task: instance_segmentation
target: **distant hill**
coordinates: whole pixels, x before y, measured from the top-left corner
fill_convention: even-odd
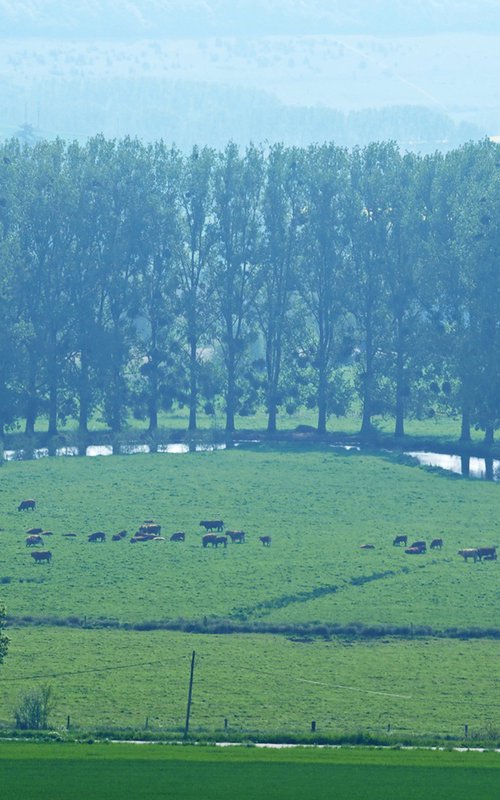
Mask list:
[[[429,152],[454,146],[469,139],[500,134],[500,101],[498,93],[498,54],[500,50],[499,1],[424,0],[415,5],[395,0],[302,0],[130,0],[0,0],[0,137],[8,137],[23,129],[37,135],[83,139],[100,131],[109,136],[134,135],[149,139],[162,137],[188,148],[193,141],[219,146],[232,138],[238,142],[277,140],[300,145],[331,139],[349,145],[384,138],[394,139],[404,147]]]
[[[108,38],[168,37],[241,36],[267,35],[330,34],[412,35],[449,32],[477,33],[500,33],[499,0],[421,0],[414,4],[401,0],[312,0],[203,0],[102,0],[1,0],[0,5],[0,28],[3,36],[27,37]]]

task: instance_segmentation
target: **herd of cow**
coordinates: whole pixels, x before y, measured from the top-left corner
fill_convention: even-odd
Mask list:
[[[201,543],[204,548],[210,546],[216,548],[220,545],[226,548],[229,540],[236,544],[244,544],[246,540],[246,535],[245,531],[224,530],[224,520],[202,520],[199,524],[206,532],[201,539]],[[130,543],[153,541],[165,541],[165,537],[161,535],[161,525],[153,519],[148,519],[142,523],[136,533],[129,539]],[[26,531],[25,547],[33,547],[44,544],[44,537],[52,536],[53,532],[34,527]],[[53,554],[48,550],[35,550],[30,554],[36,563],[50,562]],[[102,531],[92,532],[87,537],[88,543],[106,542],[106,534]],[[36,510],[36,500],[22,500],[18,507],[18,511],[29,510]],[[168,539],[173,542],[184,542],[186,538],[185,532],[179,531],[172,534]],[[125,529],[111,537],[112,541],[120,541],[127,538],[128,533]],[[271,536],[264,535],[259,537],[259,541],[265,546],[271,546]],[[77,538],[77,533],[62,533],[64,538]]]
[[[224,530],[224,521],[220,519],[203,520],[198,524],[206,530],[201,539],[202,546],[216,548],[220,546],[227,548],[229,540],[235,544],[244,544],[246,540],[246,535],[244,531]],[[165,537],[161,536],[161,525],[153,519],[148,519],[143,522],[136,533],[129,539],[130,543],[153,541],[165,541]],[[496,546],[468,548],[460,549],[457,553],[467,561],[471,558],[475,561],[497,560]],[[427,545],[425,540],[417,540],[408,546],[408,535],[397,535],[392,542],[394,546],[405,546],[405,554],[416,555],[427,553]],[[26,547],[32,547],[45,544],[42,537],[52,536],[52,531],[45,531],[41,528],[32,528],[27,530]],[[47,550],[37,550],[30,553],[36,563],[45,562],[50,562],[53,553]],[[36,509],[36,501],[32,499],[24,499],[18,506],[18,511]],[[105,542],[106,534],[100,530],[87,536],[89,542]],[[172,534],[168,539],[173,542],[184,542],[186,537],[185,532],[180,531]],[[443,538],[433,538],[430,544],[430,550],[443,549]],[[271,546],[271,535],[261,535],[258,540],[266,547]],[[123,530],[112,536],[112,541],[120,541],[128,536],[127,531]],[[375,549],[374,544],[363,544],[360,549]],[[66,533],[62,535],[67,538],[76,538],[76,533]]]
[[[496,546],[489,546],[487,547],[466,548],[458,551],[458,555],[462,556],[466,562],[469,558],[473,558],[475,562],[484,558],[486,560],[497,560]],[[393,545],[398,546],[405,545],[405,553],[410,554],[422,554],[426,552],[427,546],[425,540],[420,540],[413,542],[408,548],[408,537],[405,535],[397,535],[393,541]],[[434,538],[430,544],[430,549],[437,549],[441,550],[443,546],[443,538]]]

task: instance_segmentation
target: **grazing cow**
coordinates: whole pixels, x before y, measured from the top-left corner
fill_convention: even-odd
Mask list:
[[[118,533],[113,535],[112,537],[112,541],[119,541],[123,539],[128,535],[126,530],[123,530]]]
[[[225,548],[227,548],[227,540],[228,542],[227,536],[223,535],[219,536],[215,536],[215,547],[217,547],[221,545]]]
[[[432,540],[430,545],[430,549],[442,549],[443,545],[443,539],[441,538],[437,538]]]
[[[49,551],[35,551],[30,554],[36,563],[40,563],[44,561],[50,562],[53,554]]]
[[[398,535],[394,538],[393,542],[393,546],[397,546],[402,545],[406,546],[407,544],[407,539],[408,539],[407,535]]]
[[[216,530],[217,532],[221,532],[224,526],[224,522],[221,520],[204,520],[199,522],[200,526],[204,527],[206,531],[212,531]]]
[[[31,535],[26,538],[26,547],[37,546],[35,545],[43,544],[43,541],[40,535]]]
[[[265,535],[259,537],[259,541],[261,541],[264,546],[270,546],[271,544],[271,536],[267,535]]]
[[[204,548],[211,544],[213,548],[214,546],[217,547],[217,537],[214,533],[209,533],[202,536],[202,544]]]
[[[467,562],[469,558],[473,558],[475,563],[478,558],[478,552],[477,548],[466,548],[458,551],[458,555],[461,555]]]
[[[93,533],[88,536],[88,541],[91,542],[104,542],[106,538],[106,534],[102,531],[98,531],[98,532]]]
[[[410,549],[413,548],[419,549],[422,552],[426,552],[426,542],[422,540],[418,540],[420,541],[416,541],[410,545]]]
[[[148,523],[150,522],[141,524],[139,529],[139,533],[148,534],[159,535],[161,531],[161,525],[157,523]]]
[[[172,534],[170,538],[170,541],[185,541],[185,533],[183,532],[177,532],[173,534]]]
[[[245,532],[241,531],[226,531],[226,535],[230,537],[232,542],[235,543],[245,543]]]
[[[422,549],[418,547],[411,546],[403,551],[407,554],[421,554],[425,553],[425,549]]]
[[[34,510],[36,506],[36,501],[33,499],[26,499],[21,501],[18,507],[18,511],[27,510],[32,509],[30,510]]]
[[[29,535],[37,535],[42,533],[43,529],[44,528],[39,527],[35,527],[33,528],[27,529],[26,534]]]
[[[375,549],[375,545],[371,544],[364,544],[360,546],[360,549],[369,550]]]
[[[496,546],[491,547],[481,547],[477,548],[477,554],[480,561],[483,557],[486,560],[497,560]]]

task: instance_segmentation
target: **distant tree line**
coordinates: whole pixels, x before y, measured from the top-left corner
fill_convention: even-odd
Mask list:
[[[461,439],[467,441],[475,424],[491,443],[500,419],[500,148],[489,141],[471,143],[444,155],[401,154],[394,143],[382,142],[348,150],[331,143],[300,148],[281,145],[240,149],[232,142],[222,151],[197,146],[187,155],[160,142],[146,145],[134,139],[108,140],[99,135],[84,143],[45,140],[30,147],[13,140],[0,145],[0,428],[3,433],[21,419],[30,435],[40,414],[47,415],[51,435],[66,418],[76,418],[83,435],[94,413],[100,413],[113,431],[118,433],[131,413],[157,430],[159,412],[181,403],[189,408],[189,430],[196,431],[198,410],[224,409],[226,431],[234,431],[237,418],[265,406],[269,432],[276,430],[279,413],[293,413],[301,404],[318,410],[317,431],[325,431],[329,414],[344,414],[354,403],[362,410],[361,432],[369,435],[376,414],[393,414],[396,436],[403,436],[406,418],[431,416],[439,410],[462,415]]]

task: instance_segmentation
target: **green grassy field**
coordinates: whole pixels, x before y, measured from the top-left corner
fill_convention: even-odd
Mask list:
[[[127,622],[162,619],[228,617],[234,620],[263,620],[421,624],[435,628],[476,626],[489,627],[498,623],[498,562],[465,563],[456,553],[461,547],[498,544],[499,486],[440,477],[376,457],[340,453],[327,447],[314,449],[260,447],[256,450],[172,455],[144,455],[87,459],[59,459],[7,464],[2,469],[2,489],[0,505],[0,592],[11,616],[107,618]],[[186,543],[156,542],[135,545],[109,541],[112,534],[126,528],[131,534],[147,517],[159,520],[166,537],[178,530],[186,531]],[[201,547],[200,519],[223,518],[228,528],[247,531],[248,543],[215,550]],[[35,565],[25,545],[25,530],[33,525],[54,532],[46,541],[54,556],[50,565]],[[411,540],[444,537],[444,550],[411,557],[391,545],[394,535],[406,532]],[[36,497],[37,511],[17,512],[17,504],[22,497]],[[100,529],[109,536],[104,544],[88,544],[87,535]],[[272,546],[264,549],[257,539],[264,534],[272,535]],[[63,532],[77,532],[76,540],[64,539]],[[362,551],[360,544],[373,543],[376,550]]]
[[[102,730],[117,728],[144,729],[147,719],[149,729],[177,737],[184,726],[191,653],[196,652],[191,728],[193,735],[224,731],[224,719],[228,720],[227,736],[281,735],[308,736],[313,719],[319,736],[339,736],[362,730],[374,736],[385,735],[389,726],[393,740],[427,734],[462,737],[467,723],[471,737],[496,728],[498,689],[496,684],[498,645],[491,640],[463,641],[434,639],[404,640],[391,637],[377,641],[311,640],[269,635],[197,635],[168,631],[143,631],[89,630],[36,627],[10,629],[11,651],[1,670],[0,693],[0,722],[8,723],[19,695],[27,685],[52,684],[56,704],[50,720],[57,729],[65,729],[69,714],[71,728],[82,730],[98,726]]]
[[[69,713],[78,725],[138,726],[148,716],[160,726],[175,727],[182,716],[187,683],[186,664],[192,649],[200,650],[200,658],[212,664],[200,684],[196,721],[200,729],[216,730],[228,716],[242,730],[307,731],[312,718],[322,719],[328,732],[395,729],[408,732],[459,735],[465,723],[482,730],[493,726],[499,687],[494,682],[498,640],[484,638],[470,642],[434,636],[445,629],[498,628],[500,606],[498,562],[465,563],[456,553],[463,546],[498,544],[499,485],[440,476],[375,455],[341,452],[328,447],[261,447],[253,449],[177,455],[141,455],[6,463],[0,473],[0,597],[13,621],[11,651],[2,668],[1,721],[8,722],[17,693],[32,683],[48,680],[57,689],[59,722]],[[288,638],[261,633],[220,636],[163,631],[93,630],[94,625],[147,625],[151,621],[204,624],[219,621],[228,628],[288,625]],[[379,638],[374,642],[348,639],[326,641],[293,635],[293,628],[307,623],[372,626],[401,625],[407,638]],[[228,528],[246,530],[248,543],[216,549],[201,547],[200,519],[223,517]],[[109,541],[123,527],[133,533],[146,518],[157,518],[168,540],[141,544]],[[410,539],[444,537],[444,550],[411,557],[392,545],[394,535],[407,532]],[[50,564],[35,564],[24,542],[26,529],[34,525],[54,533],[44,541],[54,555]],[[24,496],[37,498],[37,511],[17,512],[17,505]],[[104,544],[89,544],[86,535],[101,529],[109,538]],[[170,533],[186,530],[186,543],[168,542]],[[428,639],[410,638],[417,626],[428,626]],[[271,534],[272,547],[261,547],[258,536]],[[77,532],[76,539],[64,539],[63,532]],[[391,694],[411,694],[411,699],[387,697]],[[375,550],[359,549],[366,542],[375,544]],[[172,706],[161,700],[166,687]],[[88,672],[101,664],[104,673]],[[26,617],[28,627],[14,627]]]
[[[94,800],[133,797],[137,800],[159,798],[222,800],[237,797],[243,800],[292,800],[307,797],[344,800],[399,800],[403,797],[412,800],[497,800],[500,758],[497,753],[472,753],[342,749],[338,750],[302,749],[273,751],[250,748],[177,747],[124,745],[35,745],[4,743],[0,745],[0,778],[4,800],[22,797],[28,800],[44,800],[48,797],[64,800],[76,797],[90,797]]]

